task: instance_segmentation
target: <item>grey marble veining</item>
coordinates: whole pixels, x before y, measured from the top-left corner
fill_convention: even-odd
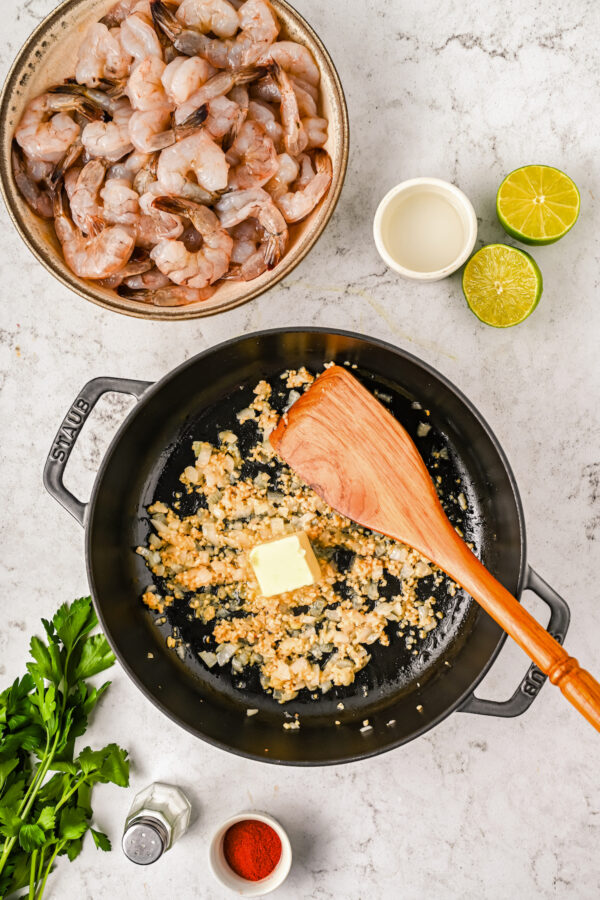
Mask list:
[[[346,185],[332,223],[310,256],[271,294],[220,317],[170,326],[136,321],[104,312],[65,290],[31,257],[0,208],[2,490],[0,685],[23,670],[29,635],[57,604],[87,591],[81,529],[42,491],[40,470],[58,424],[82,383],[97,374],[156,380],[179,362],[225,338],[266,327],[292,325],[337,326],[388,339],[436,366],[472,399],[497,433],[515,470],[525,507],[531,563],[570,601],[573,617],[567,645],[596,674],[600,673],[600,609],[596,576],[600,561],[599,278],[599,58],[600,6],[593,0],[518,3],[382,0],[378,3],[298,0],[296,5],[321,35],[333,56],[345,87],[351,119],[351,155]],[[118,849],[107,857],[88,845],[74,865],[61,861],[48,890],[49,899],[226,900],[204,861],[207,841],[222,816],[252,806],[269,810],[288,826],[296,857],[290,879],[277,895],[282,900],[435,900],[439,897],[595,900],[600,894],[600,807],[598,735],[547,685],[525,717],[512,721],[455,714],[415,743],[371,761],[326,769],[277,768],[237,759],[195,740],[157,713],[116,667],[112,687],[91,727],[91,742],[115,740],[129,747],[134,761],[131,792],[103,785],[95,793],[97,820],[117,843],[133,790],[155,779],[175,780],[189,790],[199,813],[192,831],[158,864],[145,871],[128,863]],[[370,235],[376,202],[393,183],[410,176],[433,175],[455,181],[475,203],[481,243],[504,239],[494,213],[495,190],[504,174],[520,164],[540,161],[566,169],[580,186],[583,210],[575,230],[557,245],[532,251],[543,271],[546,289],[539,307],[527,323],[504,332],[481,325],[462,300],[459,277],[424,287],[402,281],[381,264]],[[95,414],[69,471],[69,484],[85,498],[107,443],[129,401],[106,399]],[[52,0],[4,0],[0,71],[3,75],[25,37],[53,6]],[[508,644],[478,693],[498,700],[511,694],[527,665],[523,653]],[[528,598],[528,606],[544,616],[542,605]]]

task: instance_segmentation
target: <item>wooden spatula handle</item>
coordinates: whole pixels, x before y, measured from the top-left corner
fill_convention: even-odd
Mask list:
[[[452,539],[454,550],[451,561],[438,560],[438,564],[448,572],[454,580],[458,581],[519,645],[548,677],[551,682],[559,687],[565,698],[600,732],[600,685],[590,673],[580,667],[578,663],[492,575],[471,552],[462,541]]]
[[[556,678],[550,674],[550,679],[553,683],[558,684],[563,694],[576,709],[600,732],[600,685],[592,675],[586,670],[581,668],[575,658],[567,656],[566,660],[561,666]]]

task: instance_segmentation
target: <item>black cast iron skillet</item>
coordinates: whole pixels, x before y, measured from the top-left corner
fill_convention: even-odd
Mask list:
[[[52,446],[44,471],[45,488],[86,528],[86,552],[89,581],[100,622],[121,664],[138,686],[163,712],[198,737],[243,756],[277,763],[311,765],[349,762],[389,750],[419,736],[455,710],[501,716],[519,715],[530,706],[545,678],[533,665],[509,701],[500,703],[477,699],[473,692],[499,652],[506,635],[462,590],[452,596],[447,580],[436,588],[428,578],[422,586],[425,597],[434,592],[444,619],[413,653],[390,627],[390,647],[372,646],[372,659],[349,688],[337,688],[316,698],[305,691],[283,707],[261,690],[256,671],[233,676],[229,667],[208,669],[196,654],[210,647],[210,635],[182,601],[169,610],[169,620],[161,626],[139,598],[151,577],[134,547],[145,542],[150,531],[146,508],[155,498],[170,503],[180,487],[178,476],[193,459],[191,443],[194,439],[216,440],[218,430],[230,427],[242,434],[242,443],[253,441],[252,424],[240,428],[234,413],[246,405],[258,380],[264,378],[281,387],[280,372],[303,365],[316,372],[328,361],[357,366],[352,372],[376,392],[414,437],[442,494],[445,507],[492,573],[518,598],[524,589],[533,589],[550,608],[549,631],[562,642],[570,620],[567,604],[526,564],[523,513],[514,479],[501,447],[479,413],[453,385],[430,367],[409,354],[383,342],[343,332],[291,329],[266,331],[228,341],[189,360],[155,384],[114,378],[96,378],[83,388],[67,414]],[[102,463],[87,505],[75,498],[63,485],[63,472],[80,430],[99,397],[111,391],[133,394],[139,401],[115,436]],[[183,660],[167,648],[164,640],[176,624],[187,647]],[[285,730],[282,725],[297,713],[302,724],[299,730]],[[467,512],[455,501],[461,490],[469,502]],[[416,437],[419,423],[432,425],[426,436]],[[289,392],[281,389],[276,401],[282,408]],[[247,717],[247,708],[258,708],[257,715]],[[351,561],[340,557],[341,568]]]

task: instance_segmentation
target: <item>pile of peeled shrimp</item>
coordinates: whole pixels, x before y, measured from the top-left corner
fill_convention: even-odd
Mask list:
[[[325,149],[328,121],[319,115],[319,69],[306,46],[278,38],[280,25],[268,0],[183,0],[179,3],[156,0],[121,0],[104,18],[89,28],[80,45],[74,77],[30,101],[16,130],[13,145],[13,172],[22,196],[38,215],[52,220],[67,265],[78,276],[117,290],[120,295],[168,307],[207,299],[223,279],[251,280],[277,265],[287,250],[289,225],[306,217],[327,193],[332,179],[332,163]]]

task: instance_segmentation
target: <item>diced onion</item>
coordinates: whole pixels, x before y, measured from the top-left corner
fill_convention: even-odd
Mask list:
[[[210,669],[215,666],[217,662],[217,656],[215,653],[208,651],[201,651],[198,655],[205,663]]]

